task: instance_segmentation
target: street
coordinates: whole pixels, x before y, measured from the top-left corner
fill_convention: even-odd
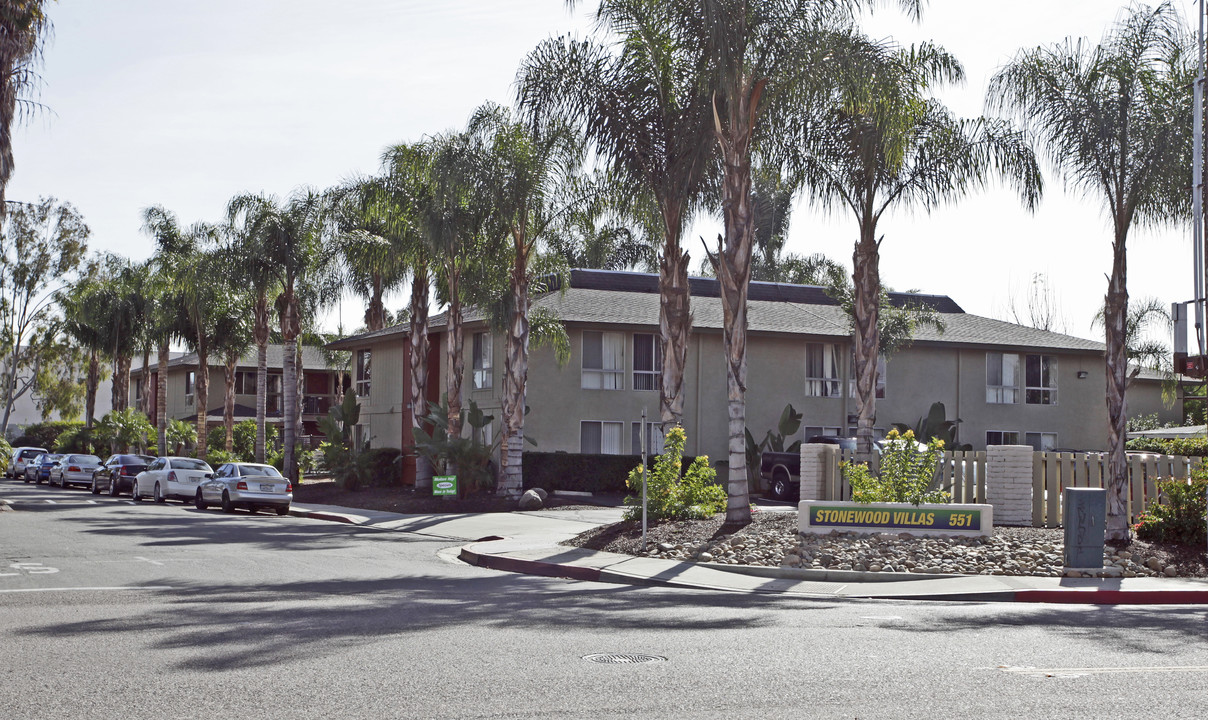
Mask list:
[[[172,501],[164,506],[0,479],[0,494],[14,509],[0,514],[0,718],[379,717],[445,718],[752,717],[838,718],[1051,717],[1203,717],[1208,688],[1208,609],[1188,606],[1132,607],[820,600],[590,583],[503,573],[468,566],[455,559],[462,540],[367,529],[293,517],[205,512]],[[663,659],[645,663],[598,663],[583,659],[592,654],[648,655]]]

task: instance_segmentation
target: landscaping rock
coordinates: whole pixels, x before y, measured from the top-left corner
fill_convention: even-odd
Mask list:
[[[544,499],[534,490],[529,490],[522,495],[519,501],[519,510],[539,510],[543,508]]]
[[[548,497],[548,493],[544,489],[540,488],[533,488],[528,492],[533,492],[538,495],[542,503],[546,501]]]

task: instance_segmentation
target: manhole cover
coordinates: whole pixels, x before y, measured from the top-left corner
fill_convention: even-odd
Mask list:
[[[583,659],[591,662],[605,664],[624,664],[647,663],[666,661],[665,657],[643,654],[595,654],[584,656]]]

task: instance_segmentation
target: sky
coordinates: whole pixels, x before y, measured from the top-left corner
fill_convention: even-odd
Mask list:
[[[141,212],[148,206],[163,205],[186,222],[219,220],[229,198],[246,191],[284,195],[301,186],[326,188],[356,175],[375,173],[385,147],[463,126],[475,108],[486,101],[510,103],[519,62],[539,41],[552,36],[591,34],[591,0],[568,9],[565,0],[343,0],[209,0],[205,3],[156,0],[59,0],[48,8],[55,29],[46,49],[38,100],[43,108],[13,132],[16,169],[7,191],[13,201],[52,196],[76,205],[92,229],[90,246],[142,260],[153,252],[153,241],[141,231]],[[893,289],[949,295],[968,312],[1011,320],[1011,302],[1023,314],[1032,277],[1041,273],[1052,287],[1059,313],[1058,330],[1102,341],[1090,320],[1102,305],[1111,259],[1110,226],[1099,202],[1066,193],[1059,175],[1046,167],[1046,193],[1036,212],[1027,212],[1012,192],[996,186],[929,213],[896,214],[882,219],[882,280]],[[870,35],[907,44],[928,40],[944,46],[965,65],[966,83],[936,93],[958,117],[982,115],[985,89],[992,74],[1022,48],[1051,44],[1070,36],[1099,40],[1124,7],[1118,0],[1017,0],[1011,3],[930,0],[917,24],[886,4],[861,23]],[[1129,239],[1129,293],[1136,298],[1155,296],[1164,304],[1192,298],[1190,225],[1154,231],[1134,230]],[[854,220],[797,203],[787,250],[804,254],[820,252],[849,265],[857,234]],[[350,296],[323,321],[329,330],[361,326],[363,308]],[[705,217],[694,224],[685,241],[696,269],[703,254],[700,238],[716,238],[721,223]],[[407,304],[401,293],[387,302],[393,311]],[[1173,0],[1190,19],[1194,2]]]

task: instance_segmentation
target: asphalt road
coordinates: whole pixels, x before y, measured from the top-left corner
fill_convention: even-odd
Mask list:
[[[466,566],[455,559],[456,541],[287,517],[203,512],[175,503],[156,505],[0,480],[0,493],[16,510],[0,513],[0,718],[685,718],[997,718],[1204,717],[1208,712],[1208,609],[1201,607],[1115,607],[826,601],[598,584],[502,573]],[[656,663],[600,663],[583,659],[594,654],[658,656]]]

